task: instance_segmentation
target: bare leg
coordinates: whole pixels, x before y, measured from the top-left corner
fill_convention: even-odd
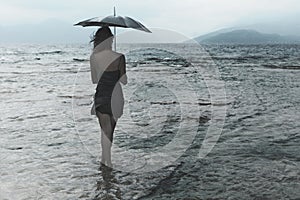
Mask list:
[[[101,140],[102,154],[101,163],[106,165],[110,167],[112,166],[111,159],[111,149],[113,137],[113,132],[115,125],[115,124],[111,122],[111,116],[107,114],[104,114],[98,113],[98,118],[101,128]]]
[[[110,115],[111,120],[110,118],[111,122],[112,132],[112,137],[111,141],[113,141],[113,135],[116,125],[117,120],[113,118],[115,117],[111,116]]]

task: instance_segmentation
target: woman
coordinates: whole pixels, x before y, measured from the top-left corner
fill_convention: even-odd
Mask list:
[[[113,140],[113,134],[118,118],[120,118],[123,113],[124,100],[122,90],[120,83],[127,84],[126,68],[125,63],[125,55],[112,51],[113,35],[108,27],[103,27],[98,29],[92,41],[94,45],[94,48],[90,58],[91,75],[93,84],[97,84],[96,91],[94,98],[94,107],[101,129],[101,140],[102,154],[101,163],[109,167],[112,167],[111,158],[111,148]]]

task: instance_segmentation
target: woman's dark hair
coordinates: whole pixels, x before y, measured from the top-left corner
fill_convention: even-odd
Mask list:
[[[95,47],[99,44],[106,40],[107,39],[113,36],[113,35],[109,27],[105,26],[100,28],[99,28],[95,34],[94,35],[92,40],[90,41],[94,43],[94,47]]]

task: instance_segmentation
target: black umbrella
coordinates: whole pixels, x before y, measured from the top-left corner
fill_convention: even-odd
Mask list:
[[[90,26],[112,26],[114,27],[115,41],[114,46],[115,44],[115,51],[116,49],[116,27],[131,28],[146,32],[151,33],[151,31],[138,21],[126,16],[124,17],[120,16],[116,16],[115,7],[114,10],[114,15],[111,15],[103,18],[97,17],[89,19],[79,22],[73,25],[77,26],[77,25],[85,27]]]

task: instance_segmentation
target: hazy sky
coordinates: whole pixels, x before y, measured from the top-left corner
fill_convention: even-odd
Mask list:
[[[286,21],[290,23],[300,18],[300,0],[1,0],[0,13],[0,26],[26,24],[35,24],[40,23],[48,19],[60,19],[66,22],[71,23],[77,22],[84,19],[96,16],[104,16],[112,14],[113,6],[117,6],[117,13],[121,15],[127,15],[139,20],[149,27],[165,28],[177,31],[191,37],[219,29],[227,27],[249,24],[279,22]]]

